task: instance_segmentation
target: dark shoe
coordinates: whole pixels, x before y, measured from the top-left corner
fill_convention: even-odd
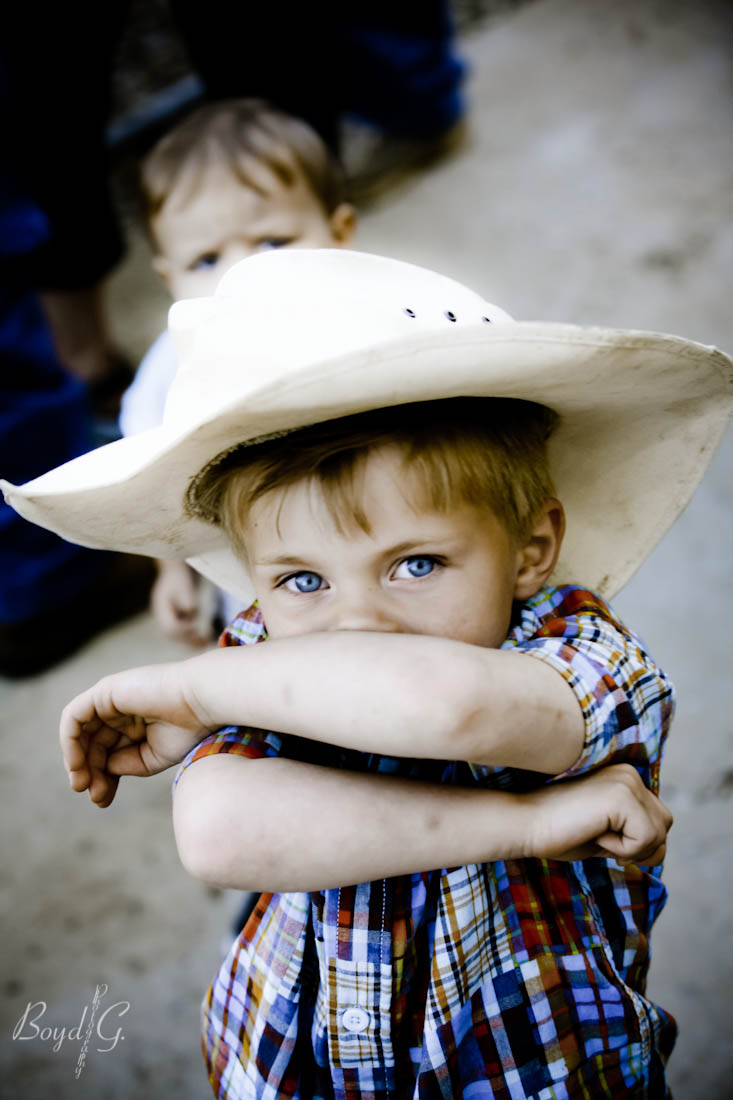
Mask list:
[[[156,574],[155,562],[150,558],[119,553],[112,555],[109,567],[91,582],[87,589],[68,604],[19,623],[0,624],[0,675],[13,678],[21,678],[41,673],[67,658],[100,632],[148,608],[151,588]]]

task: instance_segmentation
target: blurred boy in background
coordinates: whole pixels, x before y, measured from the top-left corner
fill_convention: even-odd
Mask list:
[[[345,200],[345,183],[340,165],[323,140],[309,124],[258,99],[231,99],[201,106],[164,136],[142,162],[141,182],[146,218],[154,249],[153,266],[175,300],[213,295],[222,276],[234,263],[258,251],[287,247],[343,247],[352,241],[356,219],[354,208]],[[160,560],[150,602],[157,624],[169,638],[196,646],[205,645],[241,608],[226,593],[213,591],[185,562]],[[149,349],[121,403],[120,427],[125,436],[157,426],[162,420],[167,391],[178,366],[169,331],[164,331]]]

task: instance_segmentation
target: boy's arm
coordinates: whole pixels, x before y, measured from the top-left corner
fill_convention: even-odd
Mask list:
[[[431,785],[379,775],[360,775],[283,759],[247,760],[229,754],[197,761],[183,773],[175,797],[175,823],[182,861],[195,874],[218,885],[263,889],[310,889],[468,862],[527,856],[573,859],[599,854],[648,863],[662,858],[664,839],[672,819],[663,806],[644,786],[635,770],[623,764],[567,784],[556,784],[525,795]],[[119,774],[152,775],[178,762],[209,730],[183,696],[181,670],[193,662],[139,668],[105,678],[72,701],[62,714],[61,737],[64,759],[73,789],[86,790],[101,807],[112,802]],[[216,667],[240,668],[222,661]]]
[[[491,763],[557,773],[572,764],[582,750],[584,727],[582,714],[573,693],[554,669],[515,653],[488,649],[428,636],[344,632],[305,635],[252,646],[217,649],[187,660],[132,669],[106,677],[68,704],[62,715],[60,732],[63,756],[75,790],[89,789],[93,801],[106,806],[114,796],[117,774],[151,775],[179,762],[188,750],[211,731],[229,725],[243,725],[289,733],[343,747],[385,755]]]
[[[573,586],[548,590],[544,598],[522,610],[521,621],[500,651],[435,637],[349,632],[292,637],[242,652],[245,678],[215,699],[206,699],[207,685],[198,679],[205,664],[192,668],[191,696],[206,707],[237,705],[234,697],[240,689],[247,724],[295,733],[346,747],[396,756],[467,761],[475,765],[511,767],[560,775],[580,774],[611,763],[632,762],[652,790],[657,790],[662,748],[674,710],[674,687],[645,650],[643,643],[619,621],[600,597]]]
[[[181,861],[190,873],[208,883],[225,888],[277,891],[313,890],[468,863],[531,857],[573,860],[595,855],[651,864],[663,858],[666,833],[673,820],[663,804],[645,788],[636,771],[627,764],[609,768],[582,779],[552,785],[526,795],[442,786],[378,775],[344,772],[280,758],[252,760],[226,754],[202,759],[183,773],[174,796],[174,827]]]
[[[96,775],[90,789],[93,800],[103,804],[105,786],[118,774],[150,774],[178,761],[207,731],[231,724],[271,729],[362,751],[405,757],[457,760],[557,774],[579,774],[611,763],[632,762],[653,791],[657,789],[661,749],[674,709],[674,689],[639,641],[611,616],[608,608],[589,592],[558,589],[554,614],[530,624],[520,650],[494,650],[429,636],[344,632],[298,636],[258,645],[217,650],[185,662],[138,669],[108,677],[71,703],[62,722],[62,742],[73,787],[90,787],[90,766]],[[179,716],[191,737],[180,743],[181,753],[163,751],[148,741],[148,729],[168,734],[166,723],[180,724]],[[121,736],[129,726],[135,746],[108,760],[110,751],[131,744]],[[112,731],[98,717],[97,702],[111,718]],[[153,716],[152,727],[138,716]],[[83,711],[84,723],[74,724]]]
[[[256,645],[213,651],[187,662],[185,689],[190,706],[211,729],[234,723],[286,732],[351,749],[404,757],[453,760],[560,774],[572,766],[582,751],[585,734],[584,718],[575,693],[555,668],[518,652],[490,649],[433,636],[351,632],[308,634]]]

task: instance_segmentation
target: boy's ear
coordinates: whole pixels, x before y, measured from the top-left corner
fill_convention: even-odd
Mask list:
[[[332,236],[336,246],[346,247],[353,236],[356,226],[356,210],[350,203],[340,203],[331,214],[329,221]]]
[[[556,498],[548,498],[535,519],[529,538],[518,552],[518,570],[513,599],[522,601],[530,598],[544,585],[554,569],[560,550],[565,530],[565,516],[562,504]]]
[[[163,255],[157,254],[153,256],[151,263],[153,270],[161,279],[170,291],[172,272],[172,266],[169,260]]]

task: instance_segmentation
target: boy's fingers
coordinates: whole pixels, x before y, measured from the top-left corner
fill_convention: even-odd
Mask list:
[[[97,736],[103,724],[95,709],[89,692],[85,692],[71,701],[62,711],[59,727],[59,735],[63,760],[68,772],[83,767],[85,761],[90,738]]]
[[[630,862],[650,865],[654,865],[662,862],[666,852],[666,841],[663,836],[665,829],[641,839],[634,839],[616,832],[608,832],[597,838],[596,843],[604,854],[624,863]]]
[[[114,798],[118,785],[118,781],[117,777],[112,777],[98,773],[93,775],[89,788],[89,794],[91,801],[101,808],[105,808],[110,805]]]
[[[107,762],[107,771],[112,776],[119,777],[124,775],[142,777],[146,777],[151,773],[143,758],[141,745],[133,744],[119,749],[109,754]]]
[[[85,750],[80,744],[78,740],[65,740],[62,734],[61,743],[62,757],[65,768],[69,773],[84,767],[86,756]]]
[[[77,739],[66,740],[62,729],[61,736],[61,742],[62,760],[72,789],[76,791],[82,791],[87,788],[89,780],[89,770],[87,762],[87,749],[86,744]]]
[[[80,743],[80,739],[86,736],[83,729],[75,719],[65,711],[62,714],[59,730],[59,736],[63,761],[67,771],[77,768],[83,764],[86,755],[85,750]]]
[[[88,766],[93,774],[98,773],[106,774],[109,750],[119,739],[119,735],[116,731],[103,729],[94,737],[90,739],[86,757]]]
[[[88,788],[91,780],[91,775],[89,769],[85,766],[75,769],[67,769],[70,786],[74,791],[78,793],[82,792]]]
[[[664,861],[666,854],[666,842],[664,842],[648,855],[636,861],[642,863],[652,866],[662,863]]]

